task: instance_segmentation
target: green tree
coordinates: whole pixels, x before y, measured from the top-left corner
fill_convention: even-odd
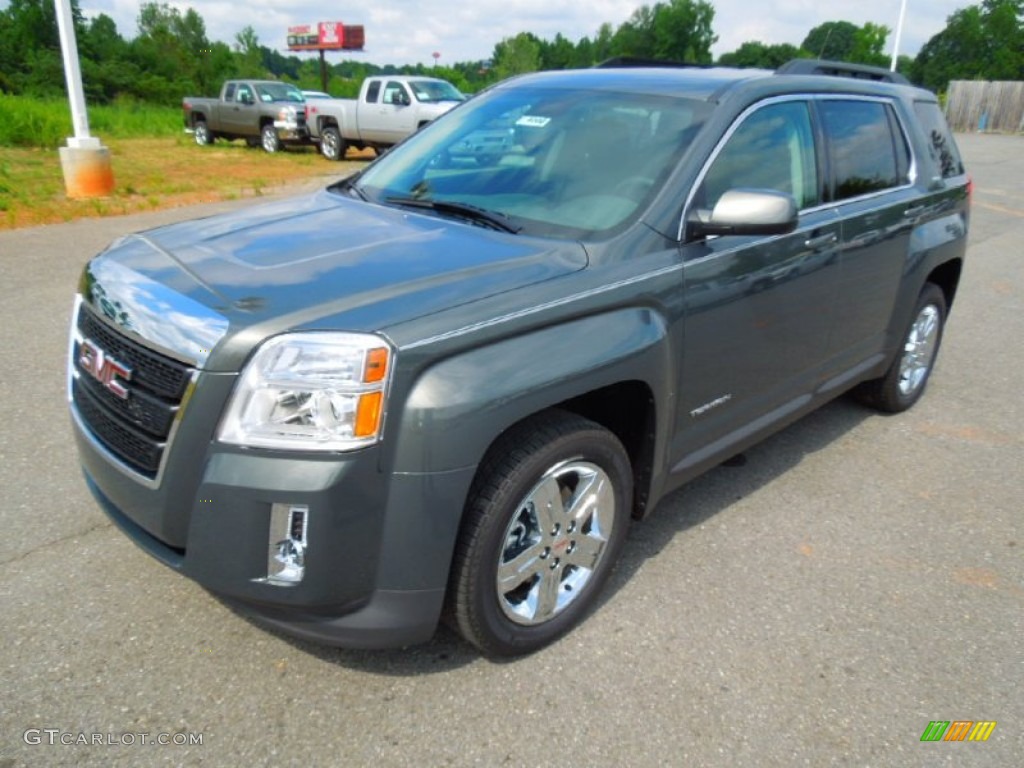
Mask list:
[[[982,79],[993,80],[1024,80],[1024,2],[1020,0],[985,0],[983,3],[958,10],[948,17],[946,27],[926,43],[914,62],[912,77],[915,81],[937,92],[946,91],[950,80]]]
[[[869,22],[855,32],[853,47],[849,54],[847,61],[877,66],[888,66],[892,58],[885,55],[884,50],[890,29],[883,25],[877,25]]]
[[[782,44],[766,45],[758,41],[750,41],[742,44],[736,51],[724,54],[720,57],[718,64],[730,67],[776,69],[793,59],[810,57],[809,53],[790,44]]]
[[[246,78],[261,78],[266,76],[266,70],[263,63],[263,56],[257,34],[251,25],[247,25],[236,34],[234,49],[237,55],[235,59],[235,68],[236,76]]]
[[[712,63],[711,46],[719,39],[713,32],[714,9],[711,4],[702,0],[671,0],[667,3],[658,3],[654,9],[654,55],[656,59],[681,61],[687,63],[708,64]]]
[[[9,6],[0,13],[0,89],[37,96],[55,96],[64,93],[64,74],[54,0],[11,0]],[[76,27],[76,37],[82,34],[82,17],[77,0],[72,0],[72,12]]]
[[[847,21],[830,21],[813,28],[804,40],[800,47],[808,52],[815,58],[839,61],[850,61],[850,57],[857,44],[857,35],[859,28],[855,25]]]
[[[538,71],[541,66],[539,40],[529,32],[522,32],[512,38],[506,38],[497,44],[494,51],[494,71],[499,81],[518,74]]]

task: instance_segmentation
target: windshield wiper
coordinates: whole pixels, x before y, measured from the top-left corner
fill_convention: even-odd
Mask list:
[[[465,218],[473,222],[483,224],[497,230],[516,234],[523,228],[512,223],[507,215],[499,213],[467,203],[455,201],[434,200],[422,198],[399,196],[385,197],[385,202],[397,205],[431,210],[444,214],[451,214]]]
[[[338,192],[343,190],[350,193],[365,202],[369,200],[367,194],[360,188],[356,184],[361,175],[360,171],[329,186],[328,190],[334,192]]]

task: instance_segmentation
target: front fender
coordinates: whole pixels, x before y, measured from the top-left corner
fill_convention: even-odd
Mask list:
[[[590,316],[480,346],[446,359],[428,368],[414,384],[402,408],[399,443],[394,464],[395,472],[413,473],[454,471],[477,465],[492,442],[510,426],[535,413],[596,390],[620,383],[639,381],[647,385],[655,399],[655,406],[660,413],[672,390],[667,330],[662,317],[649,308],[629,308]]]

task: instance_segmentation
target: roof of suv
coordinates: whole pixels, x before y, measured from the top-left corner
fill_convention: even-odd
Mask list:
[[[540,72],[514,79],[515,85],[534,84],[552,88],[607,90],[620,90],[658,95],[673,95],[712,102],[743,83],[760,83],[766,92],[799,92],[892,93],[895,88],[911,85],[902,76],[879,68],[836,62],[813,60],[796,60],[776,70],[691,66],[642,62],[639,66],[632,62],[602,65],[586,70]]]

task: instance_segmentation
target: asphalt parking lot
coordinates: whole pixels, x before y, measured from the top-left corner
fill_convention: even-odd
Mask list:
[[[908,414],[884,418],[842,398],[749,452],[745,466],[720,467],[665,500],[651,518],[632,529],[623,560],[598,611],[575,632],[538,655],[505,663],[488,662],[444,628],[431,644],[402,651],[353,652],[314,646],[261,630],[136,548],[104,517],[85,488],[73,452],[64,395],[64,360],[72,295],[83,263],[111,240],[130,231],[244,205],[232,203],[0,233],[0,263],[6,276],[0,313],[0,618],[0,766],[146,766],[150,765],[345,766],[1017,766],[1024,755],[1024,316],[1024,137],[958,136],[975,185],[969,259],[936,371],[925,398]],[[927,725],[932,721],[996,721],[988,742],[920,742]]]

